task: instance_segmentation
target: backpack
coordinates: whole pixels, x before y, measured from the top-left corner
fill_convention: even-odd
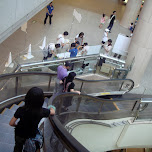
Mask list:
[[[25,152],[36,152],[37,149],[41,149],[42,148],[44,139],[41,131],[38,129],[37,132],[36,136],[34,137],[36,138],[32,138],[26,139],[23,150]]]

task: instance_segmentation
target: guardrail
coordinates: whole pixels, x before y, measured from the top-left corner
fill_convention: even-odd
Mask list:
[[[52,93],[54,89],[55,83],[56,73],[36,72],[23,72],[19,73],[16,73],[0,75],[0,100],[1,102],[22,94],[26,94],[27,90],[31,88],[32,86],[36,86],[40,87],[45,91],[43,92],[48,92]],[[91,94],[96,93],[97,95],[95,96],[100,96],[110,94],[108,95],[117,94],[123,94],[130,91],[133,87],[134,86],[134,82],[132,80],[128,79],[121,79],[97,80],[86,80],[78,78],[77,78],[74,80],[77,84],[75,88],[83,93],[87,94]],[[91,87],[88,86],[92,85],[91,86]]]

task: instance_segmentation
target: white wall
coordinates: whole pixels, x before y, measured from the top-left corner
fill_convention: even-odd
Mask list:
[[[19,27],[31,18],[46,6],[53,0],[10,0],[0,0],[0,43],[3,41],[19,28]]]

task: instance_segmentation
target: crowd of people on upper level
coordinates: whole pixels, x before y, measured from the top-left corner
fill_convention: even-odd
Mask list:
[[[59,50],[63,49],[65,46],[69,46],[66,50],[68,52],[70,52],[70,57],[73,58],[71,57],[76,57],[79,52],[82,56],[87,54],[87,52],[89,49],[88,43],[87,42],[83,43],[84,34],[85,33],[81,32],[77,35],[76,36],[73,43],[70,44],[72,45],[69,45],[69,40],[65,38],[70,34],[66,31],[62,34],[60,34],[58,35],[56,44],[52,43],[48,44],[43,50],[44,58],[43,57],[44,62],[48,58],[54,56],[52,57],[56,57],[58,53],[62,53]]]

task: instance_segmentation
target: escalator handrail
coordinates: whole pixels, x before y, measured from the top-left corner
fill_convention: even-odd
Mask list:
[[[13,73],[9,74],[11,73],[7,74],[4,74],[0,75],[0,80],[2,80],[15,77],[21,76],[34,75],[42,75],[51,76],[55,76],[58,74],[54,73],[42,72],[21,72],[17,73]]]
[[[131,91],[133,89],[134,85],[134,81],[130,79],[113,79],[99,80],[87,80],[79,78],[74,78],[77,80],[83,82],[93,83],[96,82],[110,82],[123,81],[130,81],[132,84],[128,90],[129,91],[125,91],[127,92]]]
[[[0,75],[0,80],[2,80],[6,79],[20,76],[33,75],[40,75],[53,76],[57,76],[57,73],[40,72],[20,72],[18,73],[4,74]],[[121,82],[126,81],[128,81],[132,83],[132,84],[128,90],[125,92],[128,92],[133,89],[134,85],[134,81],[130,79],[114,79],[100,80],[86,80],[81,78],[77,78],[75,79],[81,82],[93,83],[98,82],[110,82],[123,81]]]
[[[72,135],[67,132],[67,131],[60,122],[57,118],[56,116],[50,116],[49,118],[52,126],[54,130],[55,133],[60,140],[65,146],[66,148],[72,152],[89,152],[86,148],[75,139]],[[67,145],[69,146],[66,146]]]
[[[142,99],[140,98],[130,98],[120,99],[118,98],[114,99],[116,98],[109,99],[101,98],[85,94],[81,93],[79,96],[77,93],[67,92],[69,93],[63,93],[55,97],[53,101],[57,100],[58,98],[69,97],[69,96],[73,97],[74,96],[85,97],[95,101],[106,102],[107,103],[120,102],[131,101],[131,102],[135,101],[139,101]]]
[[[51,115],[49,118],[56,135],[61,141],[63,143],[66,145],[67,143],[68,147],[67,148],[73,152],[88,152],[88,150],[81,144],[67,131],[59,120],[55,114],[52,118]],[[55,101],[59,98],[68,97],[66,96],[70,97],[68,96],[74,96],[87,97],[92,100],[93,99],[95,101],[99,101],[109,103],[115,102],[126,101],[127,99],[116,99],[118,100],[111,99],[113,100],[109,99],[105,99],[94,97],[89,95],[81,94],[79,95],[75,93],[64,93],[62,94],[61,94],[55,97],[53,101]],[[129,99],[128,100],[132,100],[134,101],[136,100],[134,99]],[[140,101],[140,99],[138,99],[135,101]]]

